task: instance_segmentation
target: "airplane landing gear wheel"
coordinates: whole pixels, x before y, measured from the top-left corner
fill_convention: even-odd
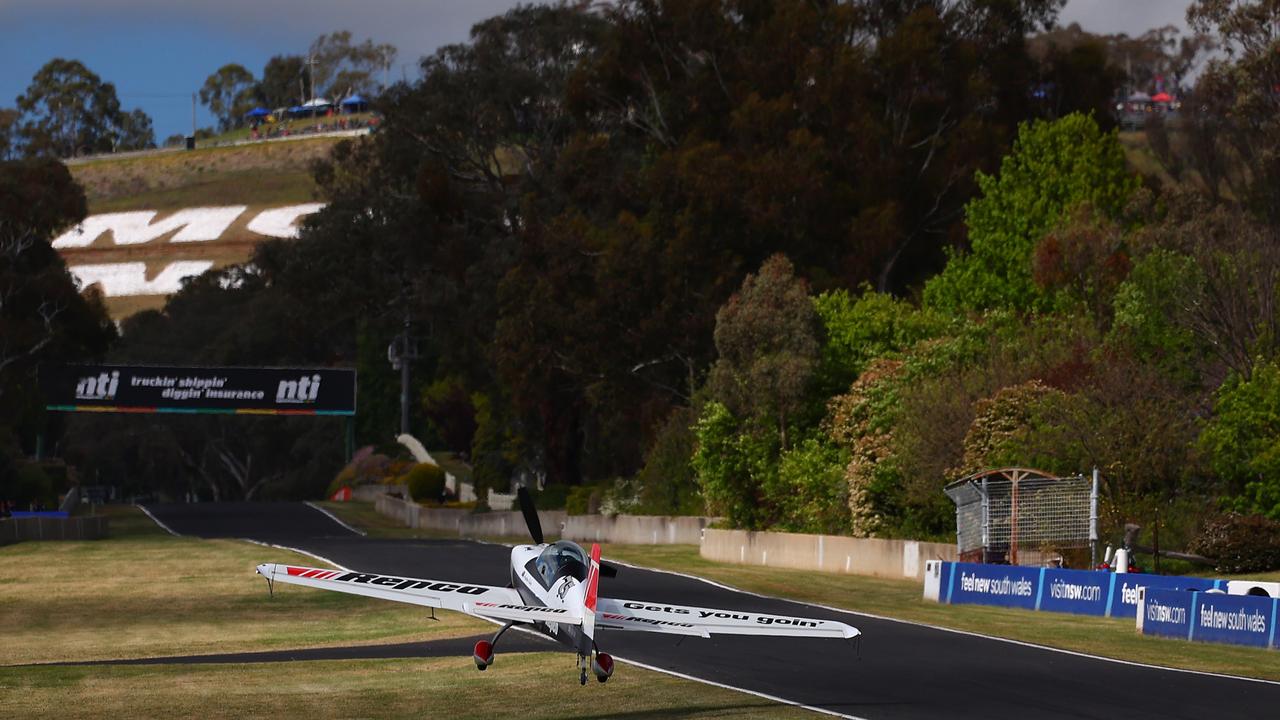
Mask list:
[[[581,670],[580,679],[580,685],[585,686],[587,682],[587,673],[585,668]]]
[[[606,682],[612,675],[614,668],[614,663],[612,657],[608,654],[597,651],[592,666],[593,671],[600,683]]]

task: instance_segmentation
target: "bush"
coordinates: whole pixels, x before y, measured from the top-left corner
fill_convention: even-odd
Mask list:
[[[598,514],[605,492],[603,487],[596,485],[584,485],[571,488],[566,496],[565,509],[568,514],[575,515]]]
[[[1280,569],[1280,523],[1259,515],[1245,515],[1230,513],[1206,523],[1201,533],[1191,545],[1191,550],[1215,560],[1215,570],[1222,573],[1260,572]]]
[[[646,456],[644,466],[636,476],[632,488],[620,483],[610,494],[614,506],[634,505],[633,510],[643,514],[666,515],[698,515],[704,511],[705,505],[691,462],[696,442],[693,426],[697,419],[695,411],[690,408],[675,409],[660,430]]]
[[[398,482],[406,486],[410,495],[415,502],[440,502],[444,494],[446,479],[444,471],[436,465],[427,463],[415,464],[403,475],[398,478]]]
[[[47,510],[57,510],[57,497],[52,481],[40,465],[32,463],[21,463],[18,468],[16,475],[15,490],[13,499],[21,509],[26,509],[34,504],[42,506]]]
[[[331,497],[340,489],[344,487],[355,487],[359,485],[383,482],[386,478],[397,476],[390,471],[392,463],[389,456],[375,452],[373,446],[365,446],[356,452],[352,459],[335,477],[327,489],[326,497]]]
[[[565,510],[572,487],[562,484],[549,484],[540,490],[530,487],[529,491],[536,508],[540,510]],[[521,510],[518,499],[512,501],[512,510]]]

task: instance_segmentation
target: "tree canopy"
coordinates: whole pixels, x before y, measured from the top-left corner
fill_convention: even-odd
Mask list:
[[[17,98],[17,108],[23,115],[16,132],[26,157],[47,156],[66,158],[82,154],[142,149],[154,146],[155,142],[149,119],[139,109],[126,114],[121,108],[114,85],[104,81],[79,61],[55,58],[39,69],[24,93]]]

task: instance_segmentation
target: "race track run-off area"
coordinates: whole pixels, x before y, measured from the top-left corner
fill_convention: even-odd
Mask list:
[[[762,598],[692,578],[629,567],[601,581],[600,594],[605,597],[835,619],[851,624],[863,631],[862,642],[738,637],[676,639],[667,635],[601,632],[597,637],[600,649],[624,660],[846,716],[873,719],[936,718],[1196,718],[1280,718],[1280,684],[1143,666],[810,606],[802,603]],[[298,549],[357,571],[504,586],[508,583],[509,547],[458,540],[393,540],[364,538],[309,505],[290,503],[151,505],[145,509],[172,532],[187,536],[241,538]],[[528,642],[509,642],[507,636],[496,649],[530,650]],[[565,693],[579,690],[576,674],[565,670]],[[264,582],[246,568],[245,582]],[[458,655],[458,663],[472,663],[465,651]],[[289,592],[321,592],[293,587]],[[501,673],[500,663],[489,671]]]

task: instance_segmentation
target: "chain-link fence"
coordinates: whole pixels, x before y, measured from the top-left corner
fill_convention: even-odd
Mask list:
[[[957,543],[962,560],[977,562],[1006,562],[1012,564],[1038,564],[1061,558],[1063,550],[1093,547],[1097,539],[1097,479],[1081,476],[1058,478],[1033,469],[1007,468],[982,472],[949,484],[944,491],[956,503]]]

